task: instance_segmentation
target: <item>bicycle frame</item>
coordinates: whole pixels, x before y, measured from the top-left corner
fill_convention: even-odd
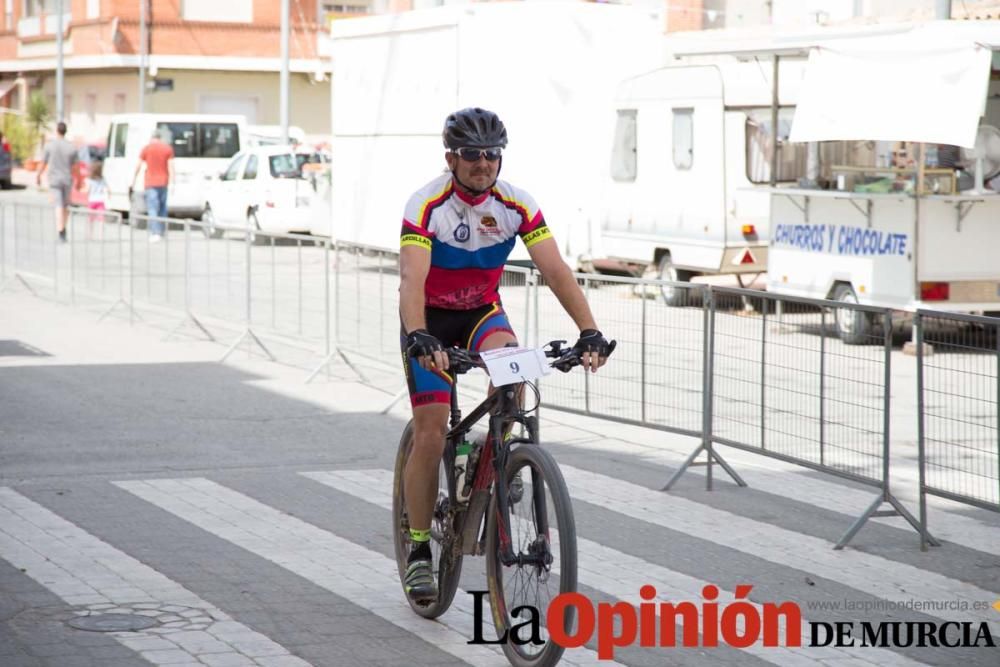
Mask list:
[[[541,557],[514,553],[511,545],[509,509],[507,487],[497,481],[502,479],[511,446],[515,444],[536,445],[539,440],[537,417],[523,413],[519,398],[523,384],[504,386],[496,389],[463,419],[458,405],[457,381],[451,396],[450,429],[446,435],[445,461],[447,470],[453,469],[456,447],[482,418],[489,414],[489,431],[477,464],[471,495],[456,537],[461,539],[462,552],[473,555],[482,555],[484,551],[483,520],[490,498],[491,487],[497,497],[499,540],[501,547],[499,557],[504,566],[529,564],[546,565]],[[538,530],[540,534],[548,535],[547,512],[544,490],[532,483],[534,510],[539,522]],[[505,434],[517,422],[525,427],[528,437],[505,440]],[[457,507],[454,475],[449,475],[448,486],[452,506]]]

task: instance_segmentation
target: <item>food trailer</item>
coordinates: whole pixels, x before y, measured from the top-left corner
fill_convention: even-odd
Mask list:
[[[1000,169],[1000,58],[1000,25],[936,22],[903,34],[841,43],[835,48],[814,48],[810,54],[790,135],[791,142],[855,141],[868,145],[867,157],[852,164],[827,164],[826,187],[772,188],[767,289],[776,293],[887,307],[904,314],[923,308],[993,314],[1000,311],[1000,200],[995,189]],[[868,313],[842,308],[836,318],[839,335],[847,343],[865,342],[874,323]],[[958,163],[942,159],[946,153],[959,156]]]

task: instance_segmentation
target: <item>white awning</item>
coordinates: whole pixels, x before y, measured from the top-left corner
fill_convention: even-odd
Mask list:
[[[980,117],[984,112],[990,72],[991,51],[982,45],[969,41],[931,43],[915,34],[856,41],[833,48],[818,48],[811,51],[789,141],[864,140],[908,141],[973,146]]]

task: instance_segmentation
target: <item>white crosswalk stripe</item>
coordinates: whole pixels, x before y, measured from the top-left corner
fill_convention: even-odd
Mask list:
[[[853,550],[834,551],[829,542],[710,507],[682,498],[614,478],[565,465],[561,467],[573,497],[645,522],[678,531],[788,567],[800,569],[890,601],[905,604],[914,599],[933,600],[965,600],[971,608],[974,603],[996,599],[996,595],[977,586],[875,555]],[[990,621],[995,634],[1000,628],[1000,623],[980,613],[956,610],[948,612],[949,620],[975,622]]]
[[[71,605],[79,607],[80,616],[115,613],[148,616],[160,621],[158,625],[147,630],[112,633],[118,642],[135,651],[151,664],[178,667],[189,665],[255,665],[261,667],[308,667],[309,663],[291,655],[287,649],[239,622],[177,583],[9,488],[0,486],[0,556]]]
[[[510,664],[498,648],[466,644],[472,636],[473,606],[464,596],[457,596],[450,610],[434,623],[417,617],[404,601],[394,560],[261,503],[245,495],[203,478],[114,482],[117,486],[217,536],[278,565],[360,605],[365,609],[449,653],[474,665],[501,667]],[[619,663],[598,660],[595,652],[580,648],[567,651],[561,664],[574,665],[602,664],[611,667]]]
[[[748,482],[752,488],[780,497],[842,513],[850,517],[860,516],[877,497],[876,489],[860,489],[823,478],[800,466],[730,448],[722,448],[723,456]],[[946,521],[935,521],[935,508],[953,508],[955,503],[931,496],[927,498],[931,513],[930,528],[936,538],[989,553],[994,553],[1000,541],[1000,528],[961,513],[949,512]],[[565,446],[577,449],[633,456],[638,460],[674,467],[679,466],[689,455],[695,446],[693,439],[689,449],[679,450],[664,446],[652,446],[605,438],[581,439],[575,430],[570,427]],[[908,533],[913,531],[900,517],[874,517],[870,520],[885,525],[903,527]],[[894,470],[894,491],[900,493],[904,484]],[[559,440],[558,430],[565,427],[554,425],[547,428],[547,433]],[[905,499],[906,504],[915,512],[915,501]],[[556,413],[548,413],[548,421],[556,421]],[[669,476],[664,470],[662,482],[666,482]],[[720,471],[723,480],[729,479]]]
[[[579,579],[581,584],[593,588],[634,605],[642,603],[637,591],[644,585],[651,584],[656,588],[659,601],[676,602],[686,600],[700,600],[703,587],[713,583],[688,576],[590,540],[578,536]],[[861,649],[818,647],[787,648],[783,647],[765,647],[760,642],[743,650],[763,660],[779,665],[826,665],[830,659],[853,660],[859,665],[875,664],[880,665],[910,666],[924,664],[889,650],[868,648]],[[391,493],[393,473],[388,469],[305,472],[301,475],[391,511],[392,503]],[[733,592],[720,589],[722,600]],[[761,613],[762,607],[754,603],[755,608]]]

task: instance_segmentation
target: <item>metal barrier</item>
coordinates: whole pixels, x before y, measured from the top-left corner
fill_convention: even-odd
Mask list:
[[[710,324],[711,352],[706,375],[711,378],[710,423],[705,440],[782,460],[879,488],[879,494],[833,548],[842,549],[870,517],[900,515],[928,541],[935,541],[889,490],[892,315],[888,309],[821,300],[787,297],[748,290],[713,288]],[[846,345],[834,334],[834,317],[868,318],[876,332],[868,334],[866,344]],[[682,466],[664,487],[668,489],[684,470]],[[757,306],[751,312],[744,307],[749,301]],[[878,509],[888,503],[892,509]]]
[[[71,302],[75,303],[78,292],[104,297],[117,296],[120,301],[124,301],[126,296],[128,268],[124,235],[129,232],[123,228],[121,214],[114,211],[102,211],[71,207],[67,221],[68,282]]]
[[[667,482],[665,491],[694,464],[707,466],[706,488],[711,490],[716,463],[740,485],[746,484],[718,450],[729,447],[782,460],[878,488],[879,495],[836,544],[841,549],[871,516],[901,514],[921,535],[922,544],[936,543],[926,529],[925,495],[933,494],[997,511],[1000,502],[997,412],[997,320],[922,311],[916,318],[918,339],[930,328],[981,327],[984,341],[934,339],[944,353],[928,360],[918,344],[920,436],[920,522],[912,517],[889,490],[891,320],[888,310],[836,302],[782,297],[761,292],[655,280],[575,274],[602,326],[620,340],[614,362],[601,373],[552,374],[543,379],[545,406],[697,437],[700,444]],[[214,341],[213,327],[242,328],[222,359],[247,343],[273,360],[270,341],[294,344],[320,360],[307,382],[340,360],[364,382],[367,378],[351,358],[362,357],[393,367],[399,356],[398,253],[298,234],[276,234],[246,227],[220,227],[191,220],[163,219],[168,229],[161,242],[152,241],[145,229],[150,218],[135,213],[126,227],[119,214],[73,209],[68,225],[69,243],[59,243],[50,206],[0,201],[0,286],[13,280],[37,294],[43,284],[58,298],[87,294],[114,301],[102,319],[123,306],[136,318],[136,305],[181,317],[168,336],[187,326]],[[502,299],[522,343],[537,345],[575,331],[575,326],[537,271],[507,266],[502,277]],[[870,345],[845,345],[833,334],[836,315],[869,319]],[[687,307],[666,307],[662,294],[680,292]],[[406,396],[405,386],[387,408]],[[887,502],[892,511],[878,511]]]
[[[599,373],[553,374],[545,378],[544,404],[563,410],[598,416],[620,422],[652,427],[693,436],[701,435],[703,427],[704,403],[703,378],[707,303],[702,299],[706,288],[696,285],[587,274],[575,274],[603,328],[620,341],[613,362]],[[577,327],[559,304],[554,294],[545,288],[545,280],[538,275],[536,331],[536,341],[543,342],[575,332]],[[706,303],[702,308],[668,308],[658,299],[661,285],[673,285],[687,293],[689,302]]]
[[[5,201],[0,204],[0,224],[3,228],[0,234],[0,285],[10,278],[36,296],[40,296],[38,289],[43,286],[51,290],[53,296],[58,296],[60,284],[57,233],[53,206],[19,203],[15,201]]]
[[[926,495],[930,494],[1000,513],[1000,393],[1000,319],[996,318],[918,310],[914,322],[917,346],[918,443],[920,500],[920,524],[927,529]]]

